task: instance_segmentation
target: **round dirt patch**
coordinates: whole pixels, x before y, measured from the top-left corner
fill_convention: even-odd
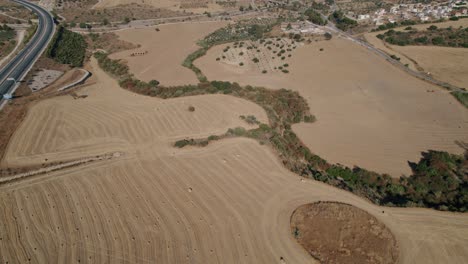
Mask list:
[[[293,213],[291,217],[291,228],[292,234],[301,245],[315,258],[323,263],[396,263],[398,258],[398,247],[395,238],[388,228],[374,217],[365,211],[351,205],[333,202],[319,202],[300,206]]]

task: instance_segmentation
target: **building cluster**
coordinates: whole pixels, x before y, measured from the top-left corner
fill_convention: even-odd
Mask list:
[[[434,2],[427,4],[420,3],[410,4],[397,4],[393,6],[388,10],[380,9],[371,14],[361,14],[356,16],[357,20],[361,22],[371,22],[377,25],[385,24],[389,22],[392,23],[404,20],[410,20],[429,21],[441,19],[445,19],[456,16],[457,17],[468,16],[468,0],[451,0],[447,2],[439,3]]]

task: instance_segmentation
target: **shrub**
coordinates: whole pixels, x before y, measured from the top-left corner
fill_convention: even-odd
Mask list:
[[[188,109],[189,112],[194,112],[195,111],[195,107],[193,106],[189,106]]]
[[[211,135],[207,138],[208,140],[209,141],[219,140],[220,138],[220,137],[215,135]]]
[[[151,80],[149,83],[150,86],[152,87],[156,87],[161,83],[159,81],[155,80]]]
[[[192,139],[190,140],[186,139],[182,139],[184,140],[179,140],[175,142],[174,146],[178,148],[182,148],[193,143],[194,140]]]

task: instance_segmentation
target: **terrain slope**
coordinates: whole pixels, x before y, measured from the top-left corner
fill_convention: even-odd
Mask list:
[[[120,157],[31,178],[0,186],[0,261],[11,263],[55,263],[117,263],[260,263],[317,263],[295,240],[290,230],[290,216],[299,205],[320,200],[340,201],[354,205],[372,214],[392,231],[401,249],[400,263],[463,263],[468,257],[468,215],[442,212],[424,209],[380,208],[352,194],[315,181],[303,179],[285,169],[271,149],[252,140],[239,138],[219,141],[202,148],[175,149],[171,144],[178,138],[204,136],[225,131],[228,127],[247,126],[237,116],[251,114],[266,123],[266,114],[259,106],[233,97],[217,95],[201,96],[164,100],[133,94],[118,87],[118,83],[98,69],[93,59],[94,83],[79,92],[89,96],[81,99],[64,96],[45,100],[32,107],[23,123],[15,134],[7,151],[4,164],[27,164],[40,162],[47,157],[49,162],[82,156],[95,155],[117,150],[123,153]],[[194,113],[186,110],[189,105],[196,107]]]
[[[223,80],[274,88],[283,88],[297,90],[308,102],[312,112],[317,118],[317,122],[310,124],[298,124],[292,128],[313,152],[333,163],[339,163],[349,166],[358,166],[397,177],[411,172],[407,161],[418,162],[421,152],[431,149],[462,153],[463,149],[458,146],[455,141],[468,141],[468,111],[444,90],[415,78],[400,70],[362,47],[347,40],[336,37],[329,41],[314,42],[297,48],[289,60],[289,73],[276,72],[263,74],[258,71],[251,71],[243,67],[215,60],[226,45],[215,46],[205,56],[194,62],[207,76],[209,80]]]

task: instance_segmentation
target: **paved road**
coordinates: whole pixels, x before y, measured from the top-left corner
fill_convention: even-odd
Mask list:
[[[36,32],[24,49],[19,52],[13,59],[0,70],[0,107],[3,103],[3,95],[12,93],[17,86],[17,82],[22,80],[27,73],[46,48],[54,33],[55,27],[53,19],[50,13],[41,7],[24,0],[11,0],[26,7],[38,15],[39,24]]]

